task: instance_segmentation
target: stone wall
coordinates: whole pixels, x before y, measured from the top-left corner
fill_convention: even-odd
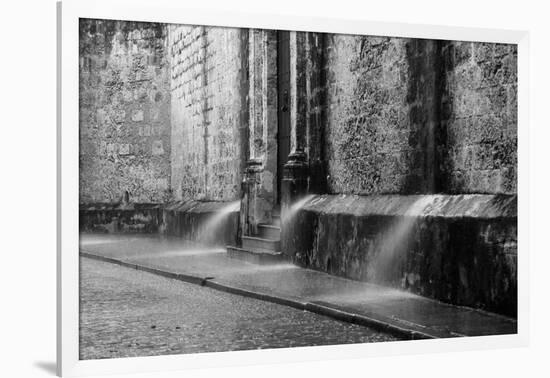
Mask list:
[[[310,164],[316,174],[326,171],[328,193],[368,194],[462,193],[514,193],[516,189],[517,150],[517,49],[512,45],[436,41],[431,40],[323,34],[310,33],[307,49],[309,54],[308,111],[308,141],[306,149],[310,155]],[[327,167],[322,169],[321,159]]]
[[[446,155],[444,159],[447,183],[446,190],[451,193],[515,193],[517,189],[517,48],[515,45],[462,42],[446,42],[442,50],[445,61],[445,85],[442,108],[442,127],[446,129],[446,138],[441,145]]]
[[[310,190],[319,193],[377,194],[454,193],[515,193],[517,173],[517,49],[513,45],[311,33],[292,33],[291,55],[297,58],[294,74],[295,86],[292,143],[306,151],[311,169]],[[265,196],[276,198],[276,149],[275,138],[276,112],[264,110],[276,106],[275,51],[274,32],[243,29],[92,20],[82,20],[80,38],[80,172],[81,202],[117,202],[127,190],[131,202],[160,202],[168,199],[229,201],[239,198],[241,177],[248,157],[261,158],[265,164]]]
[[[161,202],[169,197],[170,167],[170,115],[169,70],[166,49],[166,29],[162,24],[80,19],[79,107],[80,117],[80,202],[118,202],[127,191],[131,202]]]
[[[410,165],[421,152],[409,143],[412,134],[409,116],[408,89],[410,80],[407,56],[407,45],[410,41],[398,38],[381,38],[341,35],[328,35],[325,48],[327,77],[327,132],[328,188],[330,193],[348,193],[363,194],[404,192],[410,175],[417,175],[418,168]]]
[[[175,200],[190,199],[225,201],[239,198],[240,183],[246,157],[247,129],[247,117],[246,95],[248,90],[247,71],[243,57],[247,50],[243,34],[249,32],[239,29],[193,26],[169,25],[170,84],[171,98],[171,128],[172,132],[171,149],[171,182]]]
[[[143,203],[118,204],[106,203],[102,203],[96,204],[93,203],[89,204],[81,204],[79,214],[79,232],[109,233],[157,233],[163,229],[163,206],[159,204]]]

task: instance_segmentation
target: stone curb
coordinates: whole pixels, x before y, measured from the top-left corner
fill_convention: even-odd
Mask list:
[[[240,288],[219,282],[211,278],[173,272],[137,264],[119,259],[95,254],[81,250],[80,256],[114,264],[189,283],[208,287],[220,291],[273,303],[290,307],[300,310],[307,311],[332,318],[341,321],[369,327],[408,340],[431,339],[435,339],[443,337],[455,337],[458,335],[427,332],[419,331],[412,326],[409,328],[382,320],[360,314],[350,312],[319,304],[310,302],[304,302],[296,299],[272,295]]]

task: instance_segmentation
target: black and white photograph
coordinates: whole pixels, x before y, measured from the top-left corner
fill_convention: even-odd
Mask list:
[[[2,377],[222,378],[489,377],[508,378],[549,376],[550,319],[548,242],[550,134],[547,112],[550,89],[550,26],[542,2],[495,0],[436,1],[282,0],[267,2],[248,0],[21,0],[7,6],[1,27],[3,87],[2,138],[2,317]]]
[[[79,351],[80,360],[438,339],[517,334],[518,308],[518,226],[517,222],[518,154],[518,49],[516,44],[161,23],[83,18],[79,20]]]

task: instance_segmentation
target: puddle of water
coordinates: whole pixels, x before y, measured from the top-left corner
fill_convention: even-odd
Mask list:
[[[297,269],[299,268],[295,265],[291,264],[285,264],[267,265],[263,265],[259,266],[254,264],[249,264],[249,268],[247,270],[251,270],[262,272],[272,271],[293,270]]]
[[[258,273],[277,272],[281,272],[295,270],[300,268],[290,263],[277,264],[273,265],[258,265],[251,263],[244,263],[244,265],[242,261],[238,261],[239,266],[227,266],[222,268],[220,267],[216,269],[221,273],[242,274],[253,274]]]
[[[161,252],[136,256],[135,258],[142,259],[156,258],[160,257],[165,258],[180,257],[191,256],[206,255],[221,254],[225,254],[227,250],[220,248],[206,248],[200,249],[195,248],[191,249],[173,250]]]
[[[124,242],[128,242],[136,240],[138,239],[133,238],[127,238],[123,239],[119,238],[114,238],[110,239],[104,238],[97,238],[81,237],[79,243],[80,246],[91,246],[93,245],[112,244]]]
[[[369,285],[369,288],[344,290],[326,295],[322,295],[315,298],[317,300],[329,302],[335,302],[348,304],[365,303],[367,302],[372,303],[378,303],[393,300],[400,300],[418,298],[418,296],[408,292],[395,289],[387,288],[375,285]]]

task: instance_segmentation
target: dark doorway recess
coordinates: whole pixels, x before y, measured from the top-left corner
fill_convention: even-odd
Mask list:
[[[278,123],[277,142],[278,146],[277,167],[277,204],[280,204],[280,199],[281,183],[283,175],[283,168],[288,159],[290,151],[290,44],[289,42],[290,32],[286,31],[278,31],[277,36],[277,80],[278,98]]]

